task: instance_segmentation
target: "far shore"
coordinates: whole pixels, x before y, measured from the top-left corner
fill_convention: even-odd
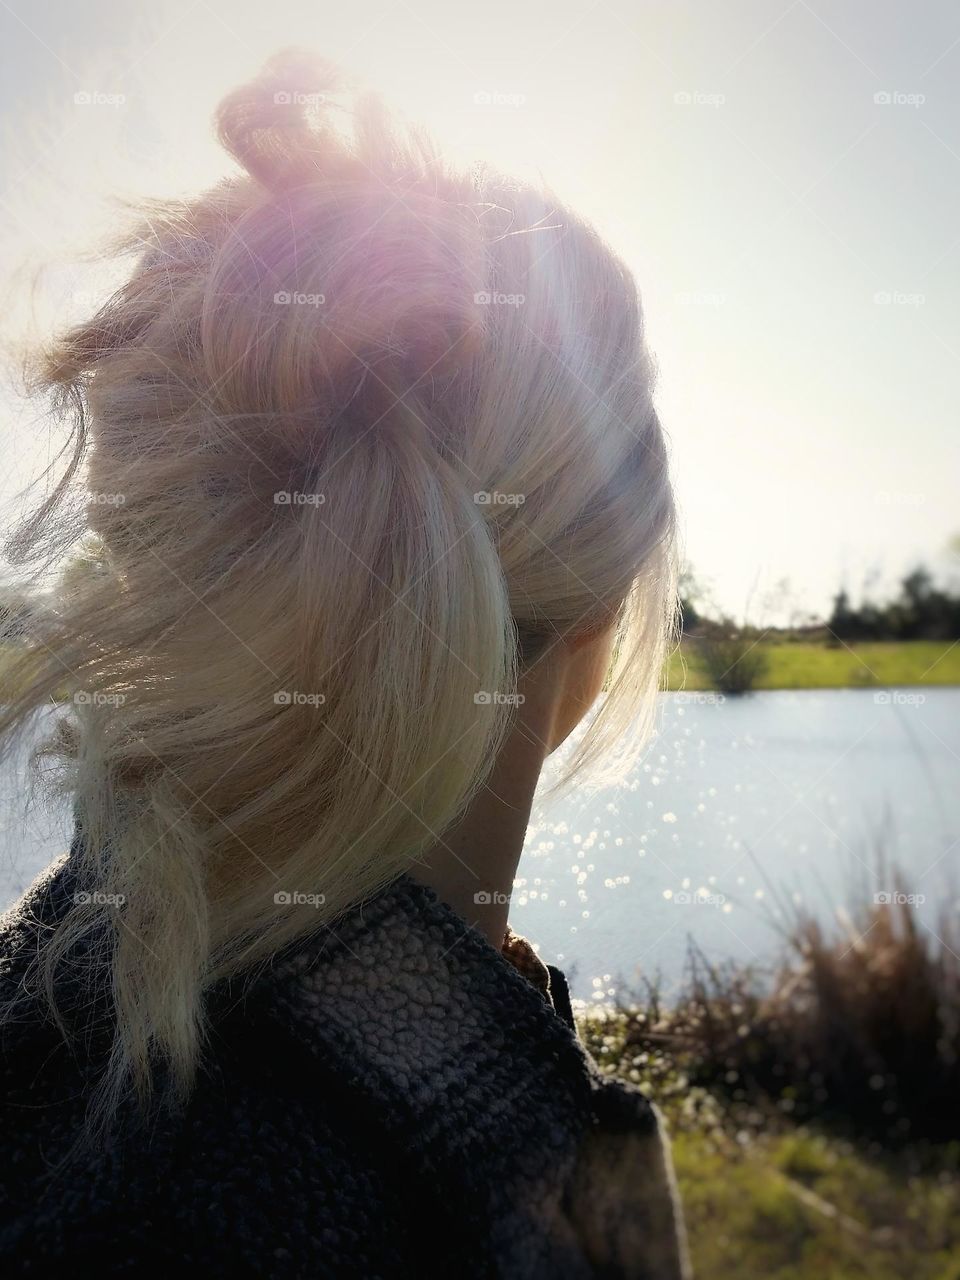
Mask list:
[[[753,687],[758,690],[853,688],[876,689],[921,686],[960,686],[960,641],[883,641],[830,645],[803,641],[760,641],[758,647],[767,659],[766,670],[757,677]],[[697,691],[711,688],[711,683],[702,666],[694,642],[685,638],[678,650],[671,656],[667,687],[672,691]]]

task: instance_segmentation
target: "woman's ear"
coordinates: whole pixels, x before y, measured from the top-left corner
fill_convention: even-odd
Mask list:
[[[576,652],[586,645],[604,636],[616,627],[618,616],[617,612],[611,611],[599,619],[570,630],[567,634],[566,641],[571,650]]]

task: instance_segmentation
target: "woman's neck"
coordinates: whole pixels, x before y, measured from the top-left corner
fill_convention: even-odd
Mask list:
[[[484,787],[476,795],[461,818],[423,856],[423,860],[410,869],[409,875],[433,889],[438,896],[499,949],[502,945],[508,920],[511,893],[523,847],[537,782],[552,738],[555,713],[555,685],[545,679],[520,682],[526,698]]]

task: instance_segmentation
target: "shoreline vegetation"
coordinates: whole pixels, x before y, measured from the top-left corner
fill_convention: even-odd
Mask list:
[[[894,596],[880,603],[867,595],[855,605],[845,588],[837,592],[828,618],[804,617],[801,610],[788,610],[794,620],[789,626],[759,626],[738,621],[705,602],[705,594],[688,568],[680,577],[680,599],[683,628],[682,642],[669,659],[667,689],[712,690],[728,695],[757,690],[846,688],[871,688],[875,690],[926,685],[947,686],[960,684],[960,595],[956,581],[940,586],[928,569],[919,565],[903,577]],[[781,612],[790,604],[788,583],[778,590]]]
[[[926,928],[895,870],[886,880],[900,888],[885,894],[858,893],[858,905],[839,911],[832,926],[785,902],[780,917],[783,948],[779,961],[768,968],[710,965],[692,942],[682,988],[668,998],[656,982],[617,1007],[583,1008],[579,1018],[583,1038],[604,1072],[636,1083],[662,1109],[671,1135],[697,1280],[805,1280],[814,1274],[828,1280],[956,1280],[960,1275],[960,944],[953,914]]]
[[[960,685],[960,642],[935,640],[876,641],[828,644],[809,640],[759,638],[750,634],[726,639],[724,649],[717,640],[687,635],[671,656],[666,684],[669,692],[719,690],[726,692],[796,689],[858,688],[880,690],[893,687],[952,686]],[[746,688],[729,688],[745,665]]]

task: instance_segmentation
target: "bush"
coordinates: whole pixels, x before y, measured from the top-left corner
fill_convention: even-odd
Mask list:
[[[702,632],[697,641],[698,650],[705,671],[713,687],[722,692],[734,694],[749,691],[768,668],[767,655],[760,642],[763,633],[753,628],[739,628],[726,624],[715,624]]]
[[[717,1090],[738,1101],[764,1100],[795,1120],[826,1121],[855,1136],[892,1149],[908,1143],[960,1144],[960,940],[951,920],[943,916],[934,933],[920,924],[914,907],[897,876],[885,880],[898,886],[883,902],[864,896],[856,910],[837,916],[842,928],[830,932],[804,908],[794,908],[785,931],[788,952],[775,970],[711,965],[691,942],[686,981],[678,1003],[665,1010],[655,998],[644,1013],[635,1009],[627,1039],[633,1052],[666,1050],[692,1083]]]

